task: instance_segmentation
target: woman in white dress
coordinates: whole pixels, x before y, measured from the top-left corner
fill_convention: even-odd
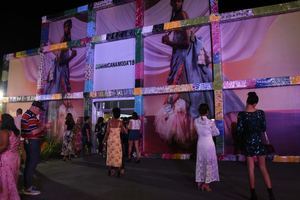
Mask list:
[[[220,134],[216,126],[214,121],[207,118],[209,112],[209,108],[207,104],[201,104],[199,107],[200,116],[194,120],[195,128],[198,135],[197,149],[196,172],[196,181],[200,189],[204,191],[212,191],[209,185],[210,182],[219,181],[219,177],[217,157],[216,152],[215,145],[213,141],[213,136],[216,136]]]

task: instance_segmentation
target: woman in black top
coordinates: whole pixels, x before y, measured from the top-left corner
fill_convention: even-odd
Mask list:
[[[249,180],[250,187],[251,193],[251,200],[257,200],[257,196],[255,192],[255,175],[254,171],[255,167],[255,163],[254,158],[257,157],[260,170],[263,176],[265,184],[266,184],[269,195],[270,200],[275,200],[272,190],[272,185],[270,177],[267,169],[265,160],[266,150],[263,144],[261,139],[262,135],[266,130],[266,121],[264,111],[255,109],[259,99],[255,92],[249,92],[248,95],[246,109],[245,111],[239,112],[238,116],[237,129],[237,134],[240,139],[240,144],[242,152],[246,157],[247,161]]]
[[[106,130],[106,125],[104,121],[104,118],[103,117],[99,117],[95,126],[95,132],[97,137],[98,143],[98,151],[101,156],[103,152],[103,140]]]
[[[71,113],[68,113],[66,117],[66,122],[65,120],[66,129],[63,138],[62,153],[60,153],[64,156],[63,159],[65,161],[67,160],[67,156],[69,160],[71,160],[71,156],[73,153],[73,147],[72,143],[74,132],[73,134],[74,130],[75,122]]]

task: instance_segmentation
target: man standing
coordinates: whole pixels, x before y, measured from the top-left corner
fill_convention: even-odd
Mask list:
[[[18,108],[16,111],[16,117],[14,119],[15,124],[18,129],[19,129],[19,130],[21,134],[21,122],[23,111],[21,108]],[[24,138],[21,138],[21,142],[20,146],[21,150],[21,156],[22,160],[21,164],[24,163],[25,163],[26,159],[26,155],[24,145]]]
[[[17,128],[21,131],[21,122],[23,111],[21,108],[18,108],[16,111],[16,117],[14,119],[15,124]]]
[[[21,122],[21,132],[22,136],[25,140],[24,142],[26,154],[26,159],[24,173],[24,194],[29,195],[39,195],[41,191],[34,189],[32,185],[33,175],[39,161],[40,155],[40,145],[41,137],[43,136],[43,132],[47,129],[45,126],[40,124],[39,119],[36,117],[41,113],[39,112],[44,111],[42,102],[38,101],[34,101],[29,109],[23,114]]]

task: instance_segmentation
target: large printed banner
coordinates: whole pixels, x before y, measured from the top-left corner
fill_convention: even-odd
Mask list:
[[[73,117],[76,124],[74,130],[73,141],[76,149],[81,149],[81,130],[83,122],[83,117],[84,111],[83,100],[64,100],[62,101],[44,101],[42,106],[46,109],[38,117],[41,123],[46,124],[46,123],[50,124],[50,128],[45,132],[45,136],[42,140],[41,150],[41,154],[42,158],[47,158],[50,156],[59,156],[61,153],[61,146],[63,139],[64,133],[66,129],[65,123],[66,115],[69,113],[71,113]],[[21,108],[24,112],[31,107],[32,102],[23,102],[21,103],[7,103],[6,112],[10,114],[14,117],[16,116],[16,109]]]
[[[195,153],[195,151],[197,136],[194,125],[194,119],[199,116],[198,109],[194,109],[193,104],[208,103],[213,102],[213,91],[205,91],[207,92],[187,93],[179,93],[164,95],[159,95],[145,96],[144,99],[144,146],[144,151],[151,154],[164,153]],[[198,98],[192,105],[191,100],[194,94],[199,97],[206,97],[210,102],[205,102],[202,98]]]
[[[32,56],[20,58],[13,58],[9,60],[9,68],[8,81],[7,96],[22,96],[35,95],[37,91],[37,86],[38,74],[40,62],[40,56],[38,55],[36,56]]]
[[[209,82],[213,82],[212,71],[211,47],[210,26],[202,26],[184,30],[177,30],[162,34],[158,34],[146,37],[144,40],[144,83],[145,87],[154,87],[168,85],[173,85],[193,83]],[[172,42],[168,45],[162,41],[167,39]]]
[[[210,26],[202,26],[189,29],[176,30],[163,34],[152,35],[144,38],[144,87],[153,87],[171,85],[206,83],[213,82],[211,50]],[[214,119],[214,95],[213,91],[181,93],[166,95],[156,95],[144,97],[145,134],[144,143],[144,149],[146,153],[190,153],[194,151],[196,139],[196,133],[194,127],[194,119],[199,116],[198,108],[201,103],[205,103],[210,106],[209,117]],[[233,106],[241,106],[239,102]]]
[[[228,108],[228,105],[235,103],[231,97],[233,93],[246,103],[247,93],[250,91],[255,91],[259,97],[259,101],[257,108],[265,111],[266,117],[267,133],[270,141],[273,145],[278,155],[300,155],[300,145],[299,147],[300,135],[300,86],[289,86],[287,87],[280,87],[246,90],[235,90],[229,95],[230,90],[224,91],[225,96],[224,99],[224,109],[227,111],[224,117],[225,123],[225,154],[239,153],[237,147],[238,147],[236,131],[237,117],[238,112],[245,109],[236,109]]]
[[[88,15],[85,13],[81,14],[79,14],[73,17],[60,20],[52,22],[49,25],[49,30],[48,45],[65,42],[72,40],[78,40],[86,37],[87,35],[87,21]]]
[[[300,38],[299,40],[300,30],[299,24],[300,16],[300,12],[296,12],[287,14],[257,18],[221,24],[222,65],[225,79],[230,80],[243,80],[247,79],[286,76],[300,75],[300,69],[299,65],[300,61]]]
[[[175,13],[175,7],[172,7],[171,2],[171,0],[145,0],[144,2],[145,6],[145,10],[144,23],[145,26],[160,24],[164,23],[169,22],[172,17]],[[184,0],[182,5],[180,9],[186,13],[188,18],[195,18],[201,16],[205,16],[209,15],[209,0]]]
[[[62,138],[65,130],[65,120],[67,113],[71,113],[75,121],[75,122],[82,123],[83,115],[84,111],[83,100],[63,100],[58,101],[44,101],[42,106],[46,109],[39,116],[41,123],[48,123],[51,125],[48,131],[49,137],[55,139],[56,142],[62,142]],[[16,110],[19,108],[23,109],[23,113],[31,107],[32,102],[24,102],[20,103],[7,103],[6,113],[8,113],[15,117],[16,115]]]
[[[67,114],[71,113],[75,122],[75,126],[73,130],[73,143],[74,147],[73,150],[74,152],[81,148],[81,130],[83,122],[84,115],[84,111],[83,100],[62,100],[58,101],[44,101],[44,106],[46,110],[40,115],[40,120],[42,123],[46,123],[50,124],[50,128],[48,130],[45,138],[41,147],[41,155],[44,159],[50,156],[57,156],[61,155],[62,150],[61,145],[62,147],[64,132],[66,131],[66,127],[65,123]]]
[[[144,39],[144,87],[153,87],[171,85],[189,84],[198,83],[213,82],[212,67],[211,51],[210,26],[203,26],[201,27],[197,27],[190,29],[178,30],[169,32],[166,34],[160,34],[149,36]],[[210,117],[214,117],[214,109],[212,92],[204,95],[200,92],[198,93],[192,93],[188,95],[190,97],[186,100],[186,104],[189,110],[190,117],[194,118],[198,116],[198,108],[201,103],[208,103],[211,110]],[[165,100],[158,100],[162,107]],[[166,39],[171,41],[169,45],[164,43]],[[146,103],[145,107],[149,106]]]
[[[136,4],[137,3],[133,2],[132,3],[128,3],[117,6],[112,7],[110,8],[98,10],[96,13],[96,35],[106,34],[109,33],[122,31],[132,29],[136,28],[135,27],[135,16]]]
[[[67,113],[71,113],[75,121],[75,122],[82,123],[83,115],[84,111],[83,100],[61,100],[59,101],[45,101],[44,104],[45,109],[46,109],[41,116],[41,120],[44,122],[52,124],[51,125],[51,127],[49,131],[50,137],[54,138],[59,142],[63,141],[62,140],[63,134],[65,130],[65,120]]]
[[[7,103],[6,108],[6,113],[7,113],[14,117],[16,116],[16,113],[17,109],[21,108],[23,111],[24,112],[28,109],[29,109],[32,103],[33,102],[24,102],[20,103]]]
[[[135,38],[111,42],[99,44],[95,45],[94,64],[94,91],[119,89],[134,88],[135,76]]]
[[[299,25],[300,16],[300,12],[265,17],[227,23],[221,24],[222,60],[224,80],[238,80],[300,75],[300,70],[299,66],[300,60],[300,41],[299,37],[300,31]],[[260,89],[255,90],[260,98],[258,108],[266,111],[267,123],[267,132],[272,144],[275,146],[276,153],[280,155],[300,155],[300,149],[299,142],[300,138],[300,100],[300,86],[290,86],[288,87],[280,87]],[[225,90],[224,95],[225,133],[225,153],[237,153],[237,145],[235,132],[237,113],[242,110],[244,110],[244,106],[231,106],[241,101],[245,105],[248,92],[254,90]]]
[[[82,92],[84,88],[84,82],[86,62],[86,47],[81,48],[63,49],[64,50],[55,51],[44,54],[41,78],[41,85],[38,92],[40,94],[46,94],[78,92]]]

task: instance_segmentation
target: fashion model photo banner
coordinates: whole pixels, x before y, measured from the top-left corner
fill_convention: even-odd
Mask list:
[[[226,80],[239,80],[265,78],[272,77],[291,76],[300,75],[300,69],[299,65],[300,61],[300,41],[299,37],[300,33],[299,23],[300,17],[300,12],[296,12],[286,14],[264,17],[232,22],[221,24],[221,38],[222,60],[223,72]]]
[[[83,91],[84,85],[84,80],[86,61],[86,47],[78,48],[65,49],[57,51],[49,52],[44,54],[42,63],[41,85],[39,89],[38,94],[68,93],[79,92]]]
[[[144,39],[144,83],[145,87],[153,87],[169,85],[190,84],[194,83],[213,82],[212,69],[211,49],[210,26],[202,26],[200,27],[196,27],[189,29],[182,29],[173,31],[166,33],[149,36]]]
[[[52,156],[56,156],[62,154],[62,145],[66,140],[74,142],[70,153],[73,154],[76,150],[81,149],[81,130],[83,122],[84,112],[83,100],[62,100],[58,101],[44,101],[44,105],[45,111],[42,112],[40,116],[40,122],[50,124],[50,128],[48,129],[42,144],[41,147],[41,152],[42,157]],[[71,132],[66,135],[67,128],[66,121],[66,117],[69,112],[71,114],[74,120],[75,124]]]
[[[99,44],[95,45],[94,62],[94,91],[107,90],[123,89],[130,88],[134,88],[135,76],[135,38],[130,39],[116,41]]]
[[[201,26],[188,29],[181,29],[169,32],[164,34],[160,34],[149,36],[144,39],[144,87],[157,87],[171,85],[207,83],[213,82],[211,50],[210,26]],[[189,93],[186,98],[171,98],[172,104],[181,99],[184,101],[187,110],[190,117],[194,119],[199,116],[198,109],[200,103],[207,103],[210,108],[209,117],[214,118],[214,104],[213,91],[209,92],[197,92]],[[158,96],[154,96],[150,98],[156,99],[155,104],[160,105],[162,109],[168,100],[167,100]],[[147,107],[147,101],[143,104]]]
[[[144,25],[147,26],[165,23],[170,21],[170,20],[175,13],[176,12],[176,8],[172,6],[172,1],[176,2],[173,0],[145,0],[144,2],[145,6],[144,21]],[[201,16],[208,16],[209,14],[209,0],[184,0],[182,4],[178,8],[178,9],[183,11],[187,14],[187,18],[195,18]]]
[[[66,42],[73,40],[78,40],[87,37],[87,21],[88,17],[87,13],[82,13],[70,18],[68,18],[61,20],[55,21],[50,23],[49,26],[48,45],[59,43]]]
[[[221,35],[223,78],[226,80],[239,80],[265,78],[271,77],[294,76],[300,74],[300,70],[299,66],[300,60],[300,38],[299,40],[300,29],[298,25],[300,18],[300,12],[264,17],[232,22],[221,24]],[[278,155],[298,155],[300,152],[299,143],[299,127],[300,115],[299,86],[291,86],[287,87],[280,87],[260,89],[255,89],[260,99],[257,107],[265,111],[267,123],[267,130],[270,140],[274,146]],[[250,90],[224,90],[225,138],[225,153],[236,153],[236,144],[235,127],[237,119],[237,112],[244,110],[246,104],[247,94]],[[281,127],[284,121],[288,126]]]
[[[136,3],[134,2],[130,2],[132,3],[128,3],[116,6],[109,8],[103,9],[96,11],[96,35],[100,35],[105,34],[122,31],[132,29],[136,28],[135,27]]]
[[[300,142],[300,130],[299,132],[300,124],[300,86],[289,86],[285,87],[277,87],[246,90],[224,90],[224,106],[225,138],[225,154],[231,154],[238,153],[238,142],[236,132],[237,116],[239,111],[244,111],[244,107],[239,109],[228,106],[236,102],[232,96],[233,94],[240,99],[242,99],[246,105],[247,93],[251,91],[255,91],[259,97],[259,101],[256,108],[265,111],[267,132],[270,142],[274,146],[277,155],[299,155],[300,151],[299,140]]]
[[[204,103],[208,104],[209,108],[208,118],[213,118],[214,114],[214,107],[213,103],[214,97],[213,91],[204,91],[206,92],[179,93],[164,95],[153,95],[144,97],[144,135],[143,139],[144,143],[144,151],[151,154],[160,153],[195,153],[195,149],[197,140],[197,134],[195,128],[194,120],[199,117],[199,113],[198,109],[200,104]],[[199,98],[192,98],[197,96]]]
[[[63,134],[65,130],[65,118],[67,114],[67,113],[71,113],[73,117],[75,122],[78,120],[78,123],[84,117],[83,114],[83,100],[65,100],[61,101],[44,101],[44,106],[45,110],[42,114],[41,116],[41,120],[52,125],[48,133],[51,138],[55,138],[58,142],[62,140]]]
[[[40,63],[40,57],[41,56],[37,55],[36,56],[32,56],[20,58],[13,58],[9,60],[8,86],[7,91],[7,96],[22,96],[35,95],[37,91],[37,86],[38,74]]]

